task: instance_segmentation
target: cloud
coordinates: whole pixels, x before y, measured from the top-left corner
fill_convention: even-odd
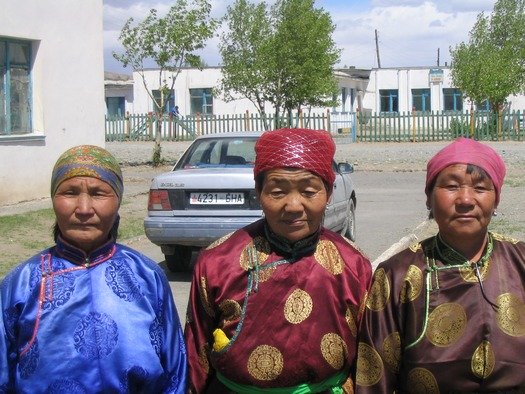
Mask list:
[[[333,21],[337,26],[333,36],[338,47],[342,49],[340,66],[346,65],[361,68],[377,67],[377,58],[375,44],[375,32],[377,28],[379,39],[379,53],[382,67],[433,66],[438,62],[438,50],[440,65],[450,61],[449,48],[468,40],[468,34],[475,22],[477,15],[483,11],[491,13],[495,0],[437,0],[433,1],[407,0],[318,0],[315,4],[331,13]],[[156,8],[160,14],[165,13],[174,2],[165,0],[146,1],[122,0],[104,0],[104,46],[106,67],[113,67],[112,71],[117,71],[118,66],[113,63],[111,52],[120,48],[118,37],[126,20],[131,17],[138,21],[142,20],[149,12],[150,8]],[[221,64],[218,49],[219,39],[215,36],[200,53],[209,66]],[[233,0],[210,0],[212,7],[212,16],[218,18],[226,14],[227,6],[233,4]]]

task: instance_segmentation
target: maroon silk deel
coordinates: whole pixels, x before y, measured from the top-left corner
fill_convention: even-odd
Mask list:
[[[216,378],[217,371],[231,381],[240,384],[265,388],[293,386],[306,383],[317,383],[342,371],[349,371],[353,366],[356,354],[356,336],[366,291],[371,281],[371,264],[354,246],[337,234],[323,229],[314,252],[293,262],[285,261],[272,250],[265,236],[263,221],[261,220],[216,243],[201,253],[194,270],[185,335],[188,348],[190,389],[194,392],[208,392],[219,393],[228,391]],[[222,329],[229,341],[221,350],[213,350],[213,331],[218,328]],[[354,382],[349,378],[343,387],[350,393]]]

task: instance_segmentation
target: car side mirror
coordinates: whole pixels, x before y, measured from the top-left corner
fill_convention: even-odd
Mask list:
[[[353,173],[354,171],[354,169],[352,165],[346,162],[341,162],[339,163],[338,164],[338,171],[341,173]]]

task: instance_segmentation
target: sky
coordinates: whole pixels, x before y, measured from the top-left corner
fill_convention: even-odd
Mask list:
[[[480,12],[490,15],[496,0],[437,0],[433,1],[413,0],[315,0],[315,7],[324,9],[329,12],[336,27],[333,36],[336,45],[342,50],[338,67],[354,67],[367,69],[380,66],[385,67],[432,66],[450,64],[450,48],[462,42],[468,42],[470,32]],[[104,0],[104,61],[105,71],[131,74],[131,69],[125,69],[112,56],[113,52],[121,53],[123,50],[119,43],[118,38],[121,30],[128,18],[133,17],[136,22],[143,20],[152,8],[156,8],[160,16],[165,14],[174,1],[160,0]],[[221,61],[218,49],[219,39],[216,37],[209,41],[205,49],[200,54],[207,66],[220,65]],[[234,0],[211,0],[213,17],[220,17],[224,15],[228,5],[233,4]],[[376,30],[378,40],[376,49]]]

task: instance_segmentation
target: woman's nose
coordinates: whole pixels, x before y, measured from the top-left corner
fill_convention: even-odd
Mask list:
[[[465,204],[471,204],[473,200],[473,198],[474,188],[470,186],[463,186],[459,188],[458,195],[458,199],[460,203]]]
[[[86,193],[81,193],[78,195],[77,202],[77,207],[76,211],[79,213],[90,213],[92,209],[92,199],[90,195]]]
[[[301,211],[303,210],[303,206],[302,201],[300,194],[292,193],[287,196],[285,207],[285,210],[290,212]]]

